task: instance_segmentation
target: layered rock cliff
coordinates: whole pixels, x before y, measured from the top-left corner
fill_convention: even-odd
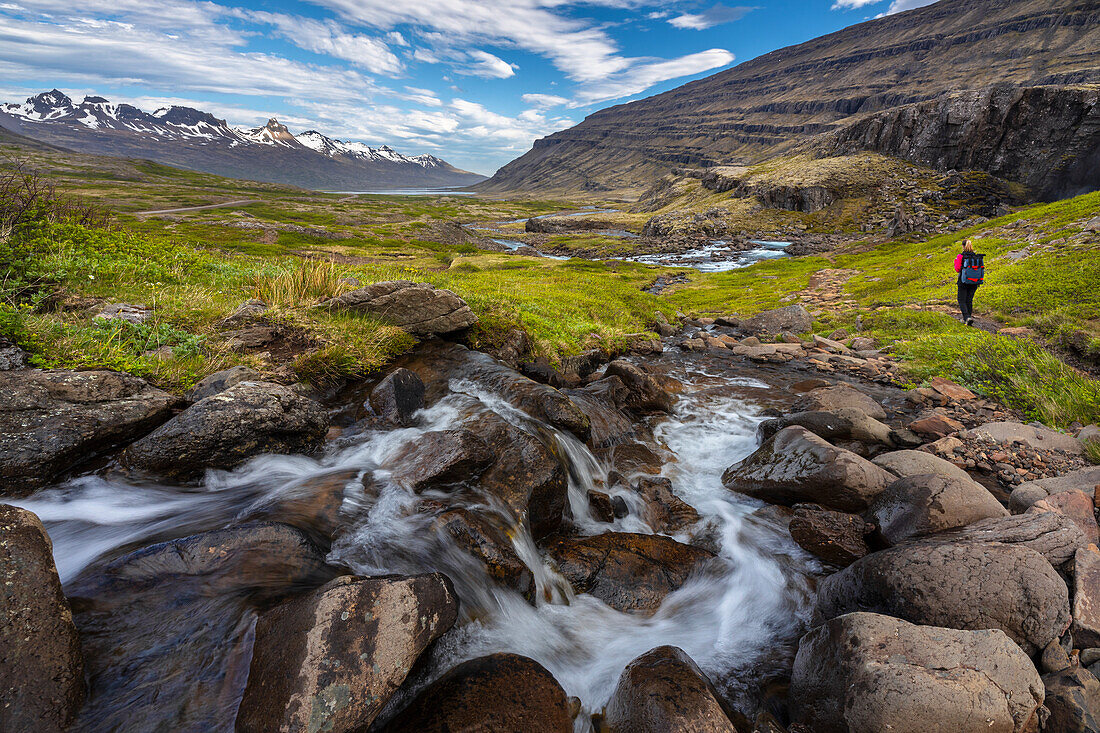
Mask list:
[[[531,151],[499,170],[481,189],[638,191],[677,166],[704,167],[753,163],[791,150],[822,146],[832,150],[869,148],[950,167],[970,165],[1026,182],[1048,193],[1059,189],[1058,177],[1068,176],[1076,187],[1100,187],[1093,156],[1097,155],[1095,90],[1088,87],[1100,84],[1100,1],[1087,0],[943,0],[933,5],[871,21],[748,61],[734,68],[650,98],[601,110],[576,126],[537,141]],[[1075,160],[1056,163],[1064,155]]]

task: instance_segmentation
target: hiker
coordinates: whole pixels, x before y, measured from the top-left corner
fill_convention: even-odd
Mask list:
[[[958,302],[962,315],[962,319],[967,326],[973,326],[973,299],[977,289],[984,280],[984,255],[975,252],[972,241],[968,239],[963,242],[962,252],[955,258],[955,269],[958,274]]]

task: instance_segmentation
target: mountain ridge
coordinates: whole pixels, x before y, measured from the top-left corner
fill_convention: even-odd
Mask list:
[[[28,138],[80,152],[138,158],[231,177],[295,185],[307,188],[358,190],[373,188],[463,186],[483,180],[483,176],[458,169],[430,154],[406,156],[385,145],[375,149],[362,143],[340,141],[312,129],[296,136],[274,118],[257,128],[233,127],[208,112],[184,106],[164,107],[150,113],[128,104],[113,104],[103,97],[87,96],[79,104],[56,89],[27,98],[23,103],[0,104],[0,127]]]
[[[500,169],[492,178],[477,187],[483,191],[573,189],[596,191],[639,191],[675,167],[750,164],[827,141],[816,138],[836,134],[874,114],[929,102],[946,94],[1007,84],[1020,88],[1100,84],[1100,2],[1093,0],[944,0],[922,8],[876,19],[775,51],[653,97],[599,110],[577,125],[536,141],[531,151]],[[1091,149],[1099,146],[1100,109],[1093,107],[1077,125],[1087,139],[1074,145]],[[877,150],[891,154],[905,153],[902,146]],[[924,164],[917,151],[909,160]]]

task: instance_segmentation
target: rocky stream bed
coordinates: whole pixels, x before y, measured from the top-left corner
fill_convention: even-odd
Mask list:
[[[809,314],[794,306],[750,319],[654,324],[664,337],[625,354],[591,353],[556,370],[545,364],[512,365],[448,340],[427,339],[376,379],[328,393],[262,380],[242,367],[212,376],[181,400],[127,374],[30,370],[9,347],[0,375],[0,569],[4,575],[0,729],[47,731],[759,731],[1092,731],[1100,710],[1100,558],[1094,500],[1100,469],[1086,465],[1079,438],[1035,425],[949,381],[904,390],[897,363],[866,338],[802,339]]]

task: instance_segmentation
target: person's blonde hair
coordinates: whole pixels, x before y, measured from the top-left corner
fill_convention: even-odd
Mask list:
[[[973,252],[974,250],[973,244],[971,239],[966,239],[963,243],[963,252]]]

